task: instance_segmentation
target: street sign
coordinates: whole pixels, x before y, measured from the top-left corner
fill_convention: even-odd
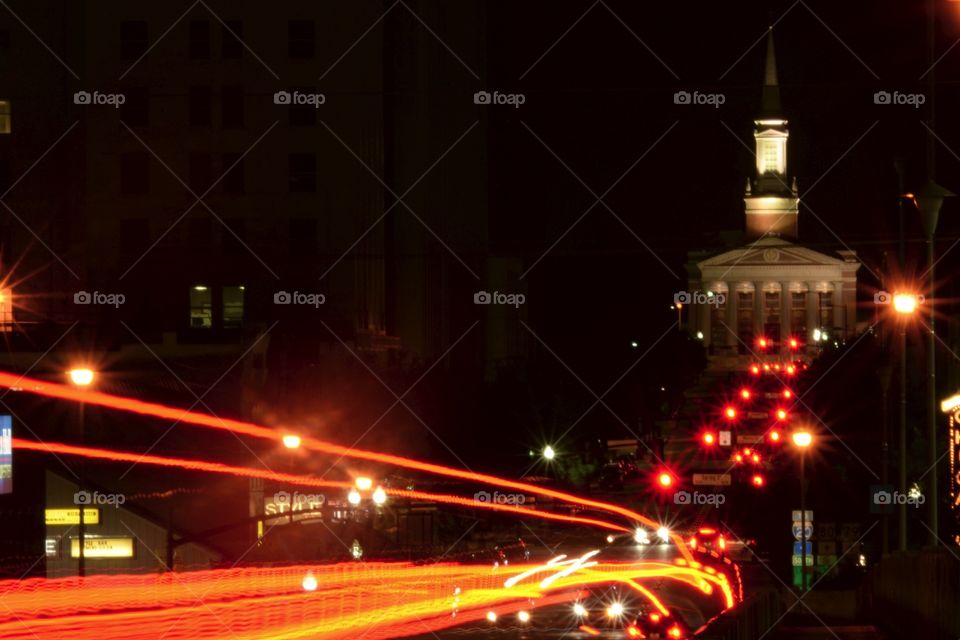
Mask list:
[[[728,430],[721,430],[719,433],[719,446],[732,446],[732,432]]]
[[[792,555],[792,566],[796,567],[800,567],[802,564],[802,555]],[[808,554],[806,557],[806,566],[810,567],[814,566],[814,557]]]
[[[816,558],[818,564],[825,568],[832,567],[837,564],[838,560],[837,555],[818,555]]]
[[[693,476],[693,485],[699,485],[722,486],[730,486],[732,482],[732,478],[730,474],[701,474],[695,473]]]
[[[832,556],[836,555],[836,543],[832,541],[819,541],[818,544],[818,548],[819,554],[827,556]]]
[[[801,531],[802,523],[799,521],[795,521],[792,526],[792,531],[793,535],[796,540],[801,540]],[[802,539],[809,540],[812,538],[813,530],[813,523],[808,521],[804,530],[803,528],[803,534]]]
[[[747,444],[755,444],[763,442],[763,435],[747,434],[738,434],[737,439],[738,443]]]
[[[842,523],[840,530],[840,539],[846,541],[852,541],[860,539],[860,523]]]
[[[821,540],[832,540],[836,538],[836,523],[832,522],[822,522],[817,525],[817,537]]]
[[[800,510],[792,510],[792,520],[795,522],[799,522],[804,519],[808,525],[814,521],[814,515],[812,510],[805,510],[805,517],[802,516]]]
[[[794,549],[793,553],[795,556],[799,556],[803,554],[803,548],[801,547],[802,543],[799,541],[794,541]],[[806,554],[808,557],[813,555],[813,543],[809,541],[805,542],[806,550]]]

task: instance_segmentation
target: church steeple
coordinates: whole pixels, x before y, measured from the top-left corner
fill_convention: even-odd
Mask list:
[[[746,223],[747,236],[755,239],[766,236],[778,236],[796,239],[797,229],[798,200],[795,181],[789,186],[787,171],[787,144],[789,137],[787,121],[782,114],[779,83],[773,38],[772,26],[768,33],[760,113],[755,122],[756,177],[745,193]]]

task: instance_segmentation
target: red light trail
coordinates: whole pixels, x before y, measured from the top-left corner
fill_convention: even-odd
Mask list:
[[[295,485],[350,490],[354,485],[348,482],[323,480],[311,477],[229,465],[207,461],[146,455],[50,442],[42,443],[16,438],[12,440],[14,450],[31,450],[119,462],[128,462],[247,477],[253,477]],[[513,505],[479,501],[459,496],[393,488],[383,488],[388,495],[419,500],[431,500],[445,504],[507,512],[551,520],[588,525],[619,532],[632,532],[628,528],[596,519],[552,513]]]
[[[33,394],[167,419],[186,424],[227,431],[280,443],[285,433],[256,424],[184,410],[163,405],[25,377],[0,371],[0,386]],[[461,470],[395,455],[347,447],[308,436],[301,436],[301,446],[310,450],[332,455],[371,461],[469,481],[509,488],[559,500],[584,507],[614,513],[657,530],[660,524],[641,514],[617,505],[601,502],[530,484],[489,475]],[[671,533],[671,539],[689,561],[693,559],[680,536]]]

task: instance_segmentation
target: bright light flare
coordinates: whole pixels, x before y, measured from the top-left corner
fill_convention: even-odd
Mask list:
[[[83,387],[91,385],[94,381],[95,375],[93,370],[88,368],[75,368],[68,371],[69,378],[72,384]]]
[[[780,432],[776,430],[772,430],[769,434],[768,438],[769,436],[770,441],[775,442],[779,442],[781,438],[781,436]]]
[[[671,537],[670,530],[666,527],[662,526],[657,529],[657,537],[663,542],[669,542]]]
[[[809,447],[812,443],[812,433],[805,431],[793,432],[792,437],[793,442],[797,447],[804,448]]]
[[[727,419],[732,420],[737,417],[737,411],[735,407],[731,406],[727,406],[724,410],[724,414]]]
[[[360,504],[362,499],[361,494],[355,489],[351,489],[348,494],[347,499],[350,504],[356,506]]]
[[[375,504],[379,506],[385,504],[387,500],[387,495],[385,491],[382,487],[377,487],[372,495],[372,499]]]
[[[611,618],[616,618],[620,617],[624,614],[625,610],[622,603],[618,602],[613,602],[606,610],[607,616]]]
[[[893,305],[896,312],[902,314],[911,314],[916,311],[918,304],[918,298],[915,294],[907,293],[895,293],[893,297]]]
[[[740,392],[740,397],[744,400],[750,400],[752,394],[749,388],[743,388]]]
[[[489,622],[494,623],[497,621],[497,616],[496,612],[491,610],[487,612],[486,617],[486,618]]]
[[[573,605],[573,612],[575,616],[580,617],[587,617],[588,613],[587,609],[579,602],[578,602]]]
[[[764,477],[760,474],[754,474],[751,481],[754,487],[763,487],[765,483]]]
[[[661,472],[658,476],[657,481],[659,485],[663,488],[669,488],[673,483],[673,477],[670,473],[666,472]]]
[[[703,444],[707,446],[711,446],[715,444],[716,440],[716,436],[711,432],[707,432],[702,435],[701,439]]]
[[[362,476],[355,479],[355,485],[358,490],[363,491],[367,491],[371,489],[373,485],[373,482],[371,478]]]
[[[776,416],[778,420],[786,420],[788,416],[788,413],[786,409],[780,408],[776,410]]]
[[[531,619],[531,614],[524,610],[522,610],[517,613],[517,619],[522,623],[528,623]]]
[[[282,437],[282,442],[285,447],[291,449],[299,448],[301,444],[301,440],[300,436],[292,434],[287,434]]]
[[[302,581],[302,587],[304,591],[310,592],[315,591],[318,587],[318,582],[316,578],[312,572],[307,572]]]
[[[542,454],[545,460],[553,460],[556,456],[556,452],[552,446],[548,445],[543,449]]]

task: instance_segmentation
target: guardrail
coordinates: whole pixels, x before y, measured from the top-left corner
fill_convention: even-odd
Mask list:
[[[711,621],[707,628],[697,634],[698,640],[755,640],[761,637],[780,620],[784,610],[782,595],[778,589],[767,587],[754,592],[734,608],[724,612]]]

